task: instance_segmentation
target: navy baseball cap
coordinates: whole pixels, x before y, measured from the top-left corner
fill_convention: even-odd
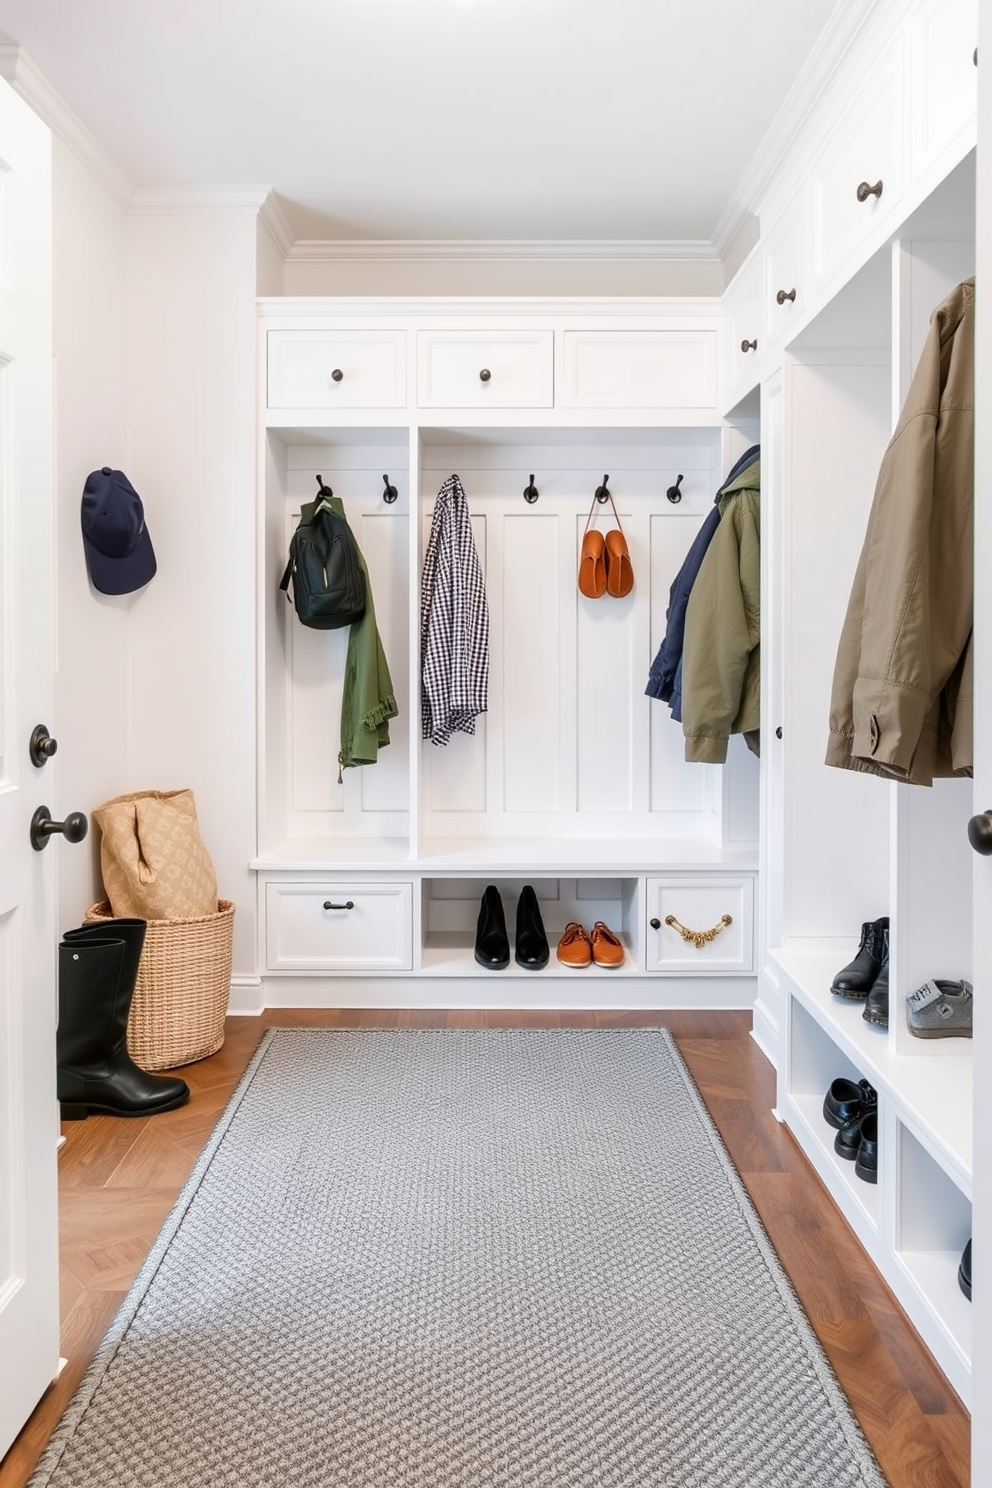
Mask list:
[[[89,474],[84,485],[81,507],[82,535],[92,583],[99,592],[114,595],[130,593],[146,585],[156,572],[157,565],[145,521],[141,499],[123,472],[106,466]]]

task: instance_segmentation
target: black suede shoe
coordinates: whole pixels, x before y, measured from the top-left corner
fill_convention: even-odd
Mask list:
[[[838,1129],[859,1118],[878,1103],[876,1092],[866,1080],[855,1082],[840,1076],[832,1082],[824,1098],[823,1109],[824,1119],[832,1126]]]
[[[509,965],[509,945],[502,902],[498,889],[493,885],[489,885],[484,892],[478,917],[475,953],[476,962],[487,969],[503,969]]]
[[[887,916],[874,921],[864,923],[862,927],[861,940],[856,958],[835,975],[830,990],[838,995],[854,999],[861,999],[866,997],[875,983],[882,963],[883,951],[883,936],[888,933],[889,920]]]
[[[867,996],[862,1015],[864,1020],[887,1029],[889,1021],[889,932],[887,926],[883,932],[882,959],[878,975]]]
[[[515,961],[523,968],[534,970],[543,968],[548,963],[550,952],[537,897],[532,885],[525,885],[521,891],[516,912]]]
[[[972,1242],[970,1238],[964,1249],[958,1269],[958,1281],[960,1289],[970,1302],[972,1298]]]
[[[869,1183],[877,1183],[878,1140],[877,1129],[877,1110],[872,1110],[862,1117],[860,1125],[860,1140],[855,1161],[855,1171],[858,1177]]]

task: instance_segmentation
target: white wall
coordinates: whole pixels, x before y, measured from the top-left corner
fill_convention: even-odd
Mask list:
[[[57,134],[53,140],[54,240],[54,325],[56,389],[57,657],[55,718],[46,721],[59,741],[58,755],[45,769],[53,783],[43,792],[57,818],[72,810],[89,811],[122,788],[126,777],[127,657],[130,599],[99,596],[89,583],[80,530],[80,499],[88,472],[107,463],[127,470],[125,340],[126,217],[124,206]],[[97,832],[80,846],[59,845],[59,929],[70,928],[102,893]]]
[[[380,253],[375,245],[356,245],[352,258],[341,245],[297,244],[289,253],[285,267],[283,293],[287,295],[535,295],[539,296],[632,295],[721,295],[724,285],[724,269],[721,260],[556,257],[537,258],[442,254],[432,258],[429,251],[400,256],[390,244]]]
[[[142,496],[159,570],[130,612],[128,657],[128,778],[121,789],[194,789],[203,838],[216,867],[220,896],[235,901],[235,976],[252,977],[255,971],[255,881],[247,866],[255,847],[255,667],[256,223],[254,211],[133,212],[128,221],[127,366],[129,408],[128,473]]]

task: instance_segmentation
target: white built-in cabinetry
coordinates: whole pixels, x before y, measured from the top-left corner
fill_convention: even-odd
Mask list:
[[[380,1002],[394,1005],[735,1006],[755,1000],[755,1036],[779,1070],[778,1110],[962,1398],[970,1397],[971,1311],[955,1280],[972,1219],[971,1044],[918,1041],[905,1028],[904,997],[928,977],[971,975],[970,782],[905,787],[824,766],[830,687],[838,637],[883,453],[925,338],[930,311],[975,265],[974,170],[977,0],[881,0],[805,114],[759,201],[760,238],[718,306],[706,301],[261,301],[259,816],[260,959],[269,1004]],[[759,768],[737,739],[726,767],[688,766],[666,707],[643,696],[649,663],[663,634],[669,586],[729,464],[760,434],[762,449],[762,756]],[[346,634],[304,631],[277,588],[291,530],[320,473],[342,498],[366,558],[401,712],[379,764],[337,779],[336,758]],[[419,569],[437,488],[454,471],[465,485],[493,617],[490,710],[476,732],[437,750],[419,738]],[[552,943],[568,919],[604,919],[623,935],[628,959],[620,972],[566,970],[481,972],[471,957],[478,898],[489,881],[501,886],[510,926],[520,885],[535,883]],[[585,601],[575,590],[577,556],[592,495],[606,473],[628,536],[637,583],[628,600]],[[879,1184],[870,1187],[837,1155],[820,1107],[832,1078],[867,1077],[880,1093]],[[892,926],[891,1028],[880,1031],[828,991],[833,974],[855,954],[862,921],[888,913]],[[730,920],[700,951],[682,941],[668,921],[704,928]],[[681,502],[665,495],[681,474]],[[399,496],[384,502],[384,474]]]
[[[645,691],[650,664],[664,633],[669,587],[727,469],[756,434],[754,419],[725,420],[719,415],[722,319],[712,301],[530,302],[268,300],[260,306],[261,396],[259,842],[261,957],[269,1003],[381,1001],[399,1005],[750,1006],[755,992],[754,917],[757,852],[757,761],[736,738],[726,767],[686,764],[681,729]],[[370,571],[376,614],[400,709],[378,762],[338,778],[337,755],[347,633],[304,629],[278,588],[290,535],[319,474],[342,499]],[[441,749],[420,739],[419,572],[437,491],[453,472],[466,487],[491,620],[489,709],[473,735],[457,734]],[[472,953],[481,891],[492,881],[501,887],[512,941],[516,900],[523,882],[535,884],[552,947],[569,919],[604,920],[622,936],[628,956],[621,971],[564,969],[555,958],[541,972],[479,970]],[[588,601],[576,589],[579,549],[594,493],[606,475],[624,527],[636,576],[631,596]],[[698,949],[680,936],[670,919],[694,930],[724,927]],[[597,525],[612,525],[610,505],[596,503]]]
[[[825,767],[830,691],[838,639],[883,454],[919,358],[932,310],[959,281],[975,272],[975,128],[977,13],[976,0],[879,5],[846,64],[822,96],[759,210],[761,239],[728,291],[727,410],[760,410],[762,447],[763,639],[759,984],[754,1033],[779,1068],[778,1110],[960,1395],[969,1401],[972,1309],[957,1285],[957,1266],[972,1227],[972,1044],[967,1040],[920,1041],[907,1030],[904,999],[930,977],[972,976],[972,874],[974,858],[965,832],[975,806],[970,780],[938,781],[931,791]],[[822,1119],[823,1094],[836,1076],[867,1079],[878,1089],[880,1146],[878,1186],[866,1184],[833,1149],[834,1130]],[[861,1005],[830,994],[831,979],[857,950],[862,923],[887,913],[891,921],[890,1028],[865,1023]]]

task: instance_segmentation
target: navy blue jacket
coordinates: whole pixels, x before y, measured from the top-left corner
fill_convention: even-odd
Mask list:
[[[645,694],[669,703],[673,719],[681,723],[681,676],[686,612],[691,591],[707,550],[719,524],[721,515],[719,502],[727,486],[760,456],[760,445],[748,449],[733,466],[715,497],[714,506],[700,528],[679,571],[671,585],[665,637],[651,667]]]

